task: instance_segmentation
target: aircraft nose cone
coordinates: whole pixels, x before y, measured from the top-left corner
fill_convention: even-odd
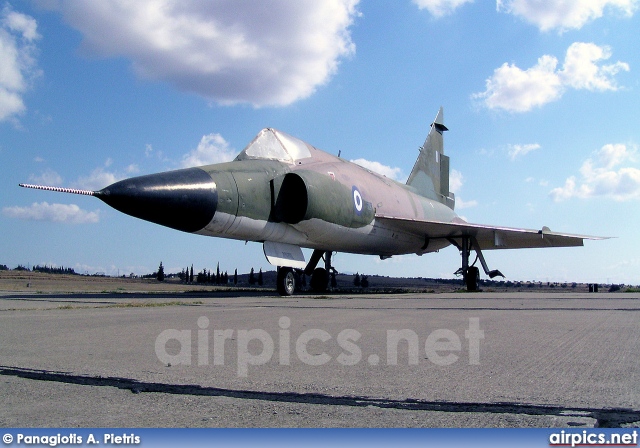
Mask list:
[[[217,208],[218,198],[216,184],[209,174],[199,168],[184,169],[136,177],[117,182],[93,194],[112,207],[126,214],[185,232],[195,232],[205,227],[212,219]]]

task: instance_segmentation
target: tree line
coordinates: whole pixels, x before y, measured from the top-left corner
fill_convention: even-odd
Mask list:
[[[20,265],[13,269],[10,269],[6,264],[0,264],[0,271],[6,271],[10,270],[19,271],[38,272],[45,273],[60,274],[75,275],[77,274],[73,268],[66,268],[62,266],[58,267],[50,266],[46,265],[42,266],[40,265],[36,265],[31,268]]]
[[[211,269],[207,270],[206,268],[195,274],[193,265],[182,270],[178,273],[169,275],[165,274],[163,263],[161,261],[158,270],[152,274],[142,277],[154,278],[159,281],[164,281],[167,277],[172,276],[178,277],[182,282],[187,284],[192,283],[200,284],[223,285],[227,285],[231,283],[235,285],[239,283],[237,268],[234,271],[233,275],[230,277],[227,271],[221,272],[219,263],[217,263],[215,274]],[[251,286],[257,284],[263,286],[263,275],[261,267],[257,275],[252,267],[248,278],[248,282]]]

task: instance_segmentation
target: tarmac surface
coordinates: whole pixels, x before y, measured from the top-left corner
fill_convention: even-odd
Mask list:
[[[509,293],[297,296],[285,298],[262,294],[239,296],[235,294],[42,294],[0,293],[0,427],[462,427],[623,427],[640,425],[640,293]]]

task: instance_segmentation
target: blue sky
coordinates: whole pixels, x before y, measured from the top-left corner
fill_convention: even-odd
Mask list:
[[[46,264],[70,266],[80,272],[149,273],[162,261],[170,273],[193,263],[195,271],[220,265],[224,270],[270,269],[259,244],[189,235],[122,215],[94,198],[20,189],[20,181],[95,190],[126,177],[231,159],[264,127],[276,127],[319,148],[369,166],[401,181],[407,177],[439,106],[445,106],[445,151],[450,157],[458,213],[470,222],[531,228],[616,237],[610,240],[589,242],[582,248],[492,251],[485,254],[491,269],[500,269],[510,280],[640,283],[640,239],[637,234],[640,192],[640,77],[639,0],[571,0],[542,2],[531,0],[423,0],[388,2],[376,0],[284,1],[263,2],[227,1],[206,2],[157,0],[84,2],[73,1],[7,2],[0,4],[0,264]],[[460,264],[458,251],[450,247],[434,255],[394,257],[383,262],[375,257],[339,254],[333,260],[338,271],[401,276],[450,277]]]

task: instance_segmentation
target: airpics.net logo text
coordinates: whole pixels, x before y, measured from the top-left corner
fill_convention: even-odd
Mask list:
[[[468,318],[468,326],[462,337],[451,329],[437,329],[422,338],[412,329],[386,329],[385,359],[374,353],[368,354],[365,359],[360,342],[363,334],[354,329],[345,329],[334,335],[325,330],[315,328],[296,333],[291,330],[291,318],[284,316],[279,318],[277,336],[273,337],[270,333],[262,329],[220,329],[210,328],[210,319],[204,315],[197,319],[197,330],[183,329],[166,329],[158,335],[155,342],[155,352],[159,360],[167,365],[225,366],[225,360],[233,359],[234,351],[238,377],[248,377],[249,367],[265,365],[277,357],[277,362],[283,366],[291,365],[293,356],[305,365],[318,366],[333,362],[343,366],[354,366],[364,361],[373,366],[386,362],[390,366],[398,365],[400,355],[410,365],[418,365],[421,355],[432,363],[441,366],[448,366],[462,359],[463,341],[468,355],[468,364],[480,365],[480,343],[484,336],[484,331],[480,329],[480,318]],[[326,352],[335,352],[336,348],[342,350],[334,357]]]
[[[633,447],[638,446],[638,433],[636,429],[631,432],[613,432],[609,433],[588,431],[576,432],[563,430],[558,433],[552,433],[549,437],[549,446],[553,447],[602,446]]]

